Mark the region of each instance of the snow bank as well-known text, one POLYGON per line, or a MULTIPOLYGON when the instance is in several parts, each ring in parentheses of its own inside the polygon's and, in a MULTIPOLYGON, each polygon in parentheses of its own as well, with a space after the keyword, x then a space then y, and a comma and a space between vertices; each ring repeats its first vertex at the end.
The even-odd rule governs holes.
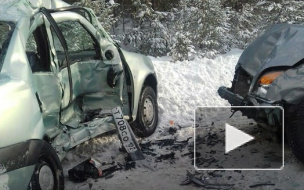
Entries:
POLYGON ((230 105, 227 101, 220 98, 217 93, 217 89, 221 86, 231 86, 231 81, 234 75, 234 68, 242 51, 238 49, 234 49, 227 54, 221 55, 214 59, 201 58, 196 58, 192 61, 187 61, 172 63, 170 57, 166 57, 156 58, 150 57, 154 64, 158 79, 158 95, 160 127, 168 125, 170 120, 172 120, 182 126, 191 126, 193 123, 193 114, 196 107, 201 106, 221 106, 230 105))

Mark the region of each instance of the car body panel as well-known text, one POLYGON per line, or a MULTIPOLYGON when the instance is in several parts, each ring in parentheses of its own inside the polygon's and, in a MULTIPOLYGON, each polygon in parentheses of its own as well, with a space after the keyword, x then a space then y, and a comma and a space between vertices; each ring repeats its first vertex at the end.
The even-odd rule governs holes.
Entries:
POLYGON ((28 185, 31 179, 31 175, 28 175, 34 172, 35 165, 30 165, 32 166, 28 166, 24 167, 8 172, 1 174, 0 175, 0 189, 9 190, 16 190, 14 189, 22 190, 26 190, 28 189, 28 185))
MULTIPOLYGON (((139 89, 143 86, 146 79, 149 75, 153 75, 155 77, 154 67, 151 61, 148 57, 134 53, 123 50, 122 51, 124 56, 127 62, 132 74, 132 76, 134 88, 139 89)), ((138 104, 134 104, 132 109, 131 107, 132 112, 132 116, 133 120, 135 120, 138 109, 138 104)), ((141 91, 135 91, 133 99, 134 103, 139 101, 141 91)))
POLYGON ((23 81, 19 79, 15 79, 9 76, 4 74, 0 74, 0 90, 6 93, 1 93, 0 98, 1 105, 0 110, 1 117, 0 130, 1 137, 0 140, 0 148, 30 139, 36 138, 39 139, 43 138, 45 128, 44 128, 40 111, 38 103, 34 93, 28 84, 23 81))
POLYGON ((38 161, 39 155, 43 154, 46 142, 47 141, 36 139, 31 140, 26 140, 26 141, 10 145, 9 146, 0 148, 0 189, 23 190, 27 190, 29 185, 30 180, 35 167, 35 165, 38 161))
POLYGON ((45 134, 51 138, 52 138, 58 134, 59 122, 59 116, 61 105, 60 106, 61 100, 60 102, 62 95, 62 89, 60 85, 58 76, 51 72, 43 72, 38 73, 33 73, 33 77, 34 85, 37 90, 37 98, 39 98, 38 103, 40 102, 40 107, 42 114, 43 122, 45 130, 45 134))
POLYGON ((288 103, 291 104, 295 105, 300 103, 304 101, 304 65, 302 64, 298 66, 293 68, 289 69, 284 72, 270 85, 265 98, 273 101, 279 101, 283 100, 288 103))

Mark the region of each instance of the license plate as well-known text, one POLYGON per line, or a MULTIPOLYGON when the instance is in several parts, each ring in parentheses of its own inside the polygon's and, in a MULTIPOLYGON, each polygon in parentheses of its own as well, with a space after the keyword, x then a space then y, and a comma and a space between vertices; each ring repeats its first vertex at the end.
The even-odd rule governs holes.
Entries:
POLYGON ((138 149, 136 145, 137 143, 132 132, 130 131, 131 129, 128 123, 123 117, 123 115, 120 107, 115 107, 117 108, 112 109, 113 116, 116 126, 117 129, 123 145, 127 152, 129 153, 133 153, 137 151, 138 151, 138 149))

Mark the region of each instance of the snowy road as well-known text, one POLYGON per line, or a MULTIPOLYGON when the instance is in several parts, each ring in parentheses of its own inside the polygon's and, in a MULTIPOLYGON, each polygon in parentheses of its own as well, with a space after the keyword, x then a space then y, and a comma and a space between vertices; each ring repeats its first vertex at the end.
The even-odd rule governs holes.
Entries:
MULTIPOLYGON (((192 164, 193 159, 188 156, 193 144, 193 138, 186 143, 181 143, 193 136, 194 109, 198 106, 229 106, 228 102, 220 98, 217 93, 217 89, 221 86, 230 86, 233 77, 235 65, 242 51, 236 49, 224 55, 219 55, 216 59, 197 58, 191 61, 178 62, 174 63, 170 61, 170 57, 155 58, 151 58, 156 69, 159 83, 158 89, 159 117, 160 118, 157 131, 150 137, 145 139, 138 139, 142 146, 147 146, 147 150, 146 157, 149 165, 153 171, 139 163, 136 167, 129 170, 124 170, 116 171, 111 179, 89 179, 85 182, 81 183, 73 183, 68 179, 67 170, 89 157, 94 157, 101 161, 114 164, 121 163, 125 163, 125 154, 119 151, 120 143, 116 134, 112 134, 97 138, 82 144, 68 153, 66 157, 63 161, 66 189, 70 190, 87 189, 168 189, 198 189, 192 184, 184 186, 179 185, 186 179, 187 170, 194 174, 195 170, 192 164), (174 159, 163 157, 173 155, 174 159), (175 139, 173 144, 167 139, 175 139), (170 127, 178 131, 169 131, 170 127)), ((210 183, 223 183, 235 185, 230 189, 303 189, 304 185, 302 181, 304 176, 303 172, 304 168, 293 156, 288 147, 285 150, 285 167, 283 171, 235 171, 217 172, 217 176, 209 172, 201 172, 197 175, 202 177, 210 183), (273 185, 257 187, 251 185, 268 182, 273 185)))

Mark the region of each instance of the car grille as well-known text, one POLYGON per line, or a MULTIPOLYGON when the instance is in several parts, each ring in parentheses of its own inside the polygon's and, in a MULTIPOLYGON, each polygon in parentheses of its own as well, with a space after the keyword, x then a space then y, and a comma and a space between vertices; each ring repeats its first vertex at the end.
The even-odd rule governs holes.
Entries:
POLYGON ((235 75, 233 80, 231 89, 230 89, 232 93, 238 94, 243 97, 244 97, 248 94, 250 86, 252 79, 252 78, 246 71, 241 68, 243 67, 239 67, 235 72, 235 75))

